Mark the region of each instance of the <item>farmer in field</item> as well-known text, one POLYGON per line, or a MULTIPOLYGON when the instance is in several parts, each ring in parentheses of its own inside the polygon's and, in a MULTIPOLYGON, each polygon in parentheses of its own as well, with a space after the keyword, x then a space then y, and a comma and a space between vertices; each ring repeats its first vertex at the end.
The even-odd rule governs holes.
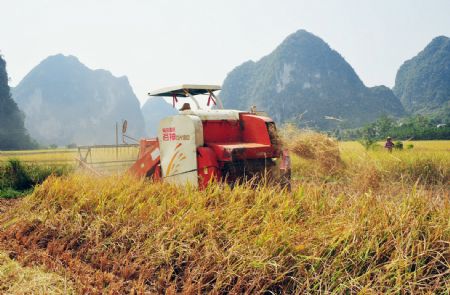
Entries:
POLYGON ((391 137, 387 137, 387 140, 384 147, 391 153, 394 146, 394 142, 393 144, 392 139, 391 137))

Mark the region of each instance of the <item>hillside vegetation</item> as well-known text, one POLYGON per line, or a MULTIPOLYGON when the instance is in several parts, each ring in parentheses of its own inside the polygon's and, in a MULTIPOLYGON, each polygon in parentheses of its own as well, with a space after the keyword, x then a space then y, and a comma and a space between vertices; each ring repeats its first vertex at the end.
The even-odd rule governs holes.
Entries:
POLYGON ((357 292, 370 293, 429 292, 444 293, 449 290, 450 272, 450 204, 449 200, 450 160, 448 156, 448 142, 416 144, 414 150, 390 153, 375 150, 366 152, 358 143, 340 143, 317 133, 289 134, 293 157, 294 186, 291 193, 269 185, 256 187, 248 185, 239 186, 234 189, 214 183, 204 191, 135 179, 125 176, 95 178, 89 175, 77 174, 61 177, 51 177, 1 217, 0 248, 16 253, 18 262, 34 261, 54 271, 68 273, 78 292, 102 293, 184 292, 188 294, 211 292, 216 293, 271 292, 278 293, 357 292))
POLYGON ((395 85, 393 89, 395 93, 400 99, 407 110, 414 113, 423 114, 429 114, 433 113, 444 119, 450 117, 450 38, 444 36, 440 36, 433 39, 418 55, 407 61, 401 66, 396 75, 395 85))
POLYGON ((0 54, 0 150, 27 149, 35 147, 36 145, 29 136, 24 126, 24 116, 19 109, 17 105, 11 97, 10 88, 8 84, 8 75, 6 69, 6 62, 0 54))
POLYGON ((389 88, 382 86, 367 88, 351 66, 343 57, 320 38, 304 30, 299 30, 289 36, 271 53, 257 61, 248 61, 232 70, 225 79, 220 95, 226 107, 247 110, 253 105, 265 111, 270 111, 271 117, 278 122, 294 122, 298 125, 319 129, 348 128, 360 127, 365 123, 373 121, 382 115, 403 116, 405 113, 400 101, 389 88))
POLYGON ((397 140, 433 140, 437 139, 446 140, 450 140, 450 121, 440 121, 443 119, 431 118, 424 116, 416 115, 397 121, 394 119, 386 116, 382 116, 374 122, 368 124, 361 128, 345 130, 335 130, 334 133, 341 138, 348 139, 364 139, 370 137, 379 140, 384 140, 389 136, 397 140))
POLYGON ((111 144, 115 142, 115 123, 121 124, 124 119, 128 120, 128 132, 130 136, 138 138, 144 135, 145 126, 138 99, 134 93, 126 76, 118 77, 113 76, 110 72, 102 69, 93 70, 84 65, 76 57, 57 54, 46 58, 28 73, 13 90, 13 97, 26 116, 25 125, 33 137, 42 145, 55 145, 65 146, 69 144, 85 145, 98 144, 111 144))

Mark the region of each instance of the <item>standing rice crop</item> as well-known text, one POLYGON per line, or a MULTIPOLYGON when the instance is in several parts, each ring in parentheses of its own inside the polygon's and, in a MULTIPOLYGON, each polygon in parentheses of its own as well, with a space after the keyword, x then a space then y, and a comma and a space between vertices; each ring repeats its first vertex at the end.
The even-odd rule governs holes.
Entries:
POLYGON ((212 293, 345 293, 349 292, 392 293, 446 292, 450 286, 450 233, 448 192, 424 190, 410 187, 394 194, 350 193, 308 183, 299 185, 291 193, 264 186, 256 187, 241 185, 234 188, 213 184, 202 192, 190 187, 182 187, 136 180, 128 177, 95 178, 82 175, 73 175, 68 177, 51 177, 15 208, 2 217, 0 239, 5 247, 15 247, 19 260, 33 255, 40 262, 57 271, 62 264, 68 269, 80 292, 97 293, 161 292, 212 293))

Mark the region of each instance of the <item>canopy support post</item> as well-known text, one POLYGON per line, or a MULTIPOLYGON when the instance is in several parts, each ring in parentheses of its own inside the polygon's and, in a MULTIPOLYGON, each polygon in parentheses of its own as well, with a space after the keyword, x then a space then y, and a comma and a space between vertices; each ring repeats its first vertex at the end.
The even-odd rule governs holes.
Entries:
POLYGON ((175 108, 176 104, 178 101, 176 94, 174 93, 172 96, 173 99, 172 100, 173 104, 173 108, 175 108))
POLYGON ((218 101, 218 106, 219 104, 220 109, 224 109, 222 102, 219 97, 216 97, 214 93, 211 91, 209 91, 210 95, 214 98, 217 103, 218 101))
POLYGON ((194 102, 196 106, 197 109, 200 110, 201 110, 201 108, 196 98, 192 95, 185 89, 184 90, 185 95, 191 97, 191 98, 194 102))

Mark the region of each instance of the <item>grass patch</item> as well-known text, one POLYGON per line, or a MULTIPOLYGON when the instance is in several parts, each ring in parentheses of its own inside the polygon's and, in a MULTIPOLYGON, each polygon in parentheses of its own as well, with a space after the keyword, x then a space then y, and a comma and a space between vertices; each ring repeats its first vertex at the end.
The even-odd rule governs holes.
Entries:
POLYGON ((21 196, 31 192, 35 185, 42 183, 45 179, 51 175, 61 176, 73 171, 73 167, 66 165, 51 165, 29 164, 24 164, 16 159, 11 159, 4 163, 0 163, 0 198, 13 198, 21 196))
POLYGON ((9 187, 7 187, 5 188, 0 189, 0 198, 9 199, 11 199, 19 197, 31 192, 29 190, 27 191, 19 191, 9 187))

